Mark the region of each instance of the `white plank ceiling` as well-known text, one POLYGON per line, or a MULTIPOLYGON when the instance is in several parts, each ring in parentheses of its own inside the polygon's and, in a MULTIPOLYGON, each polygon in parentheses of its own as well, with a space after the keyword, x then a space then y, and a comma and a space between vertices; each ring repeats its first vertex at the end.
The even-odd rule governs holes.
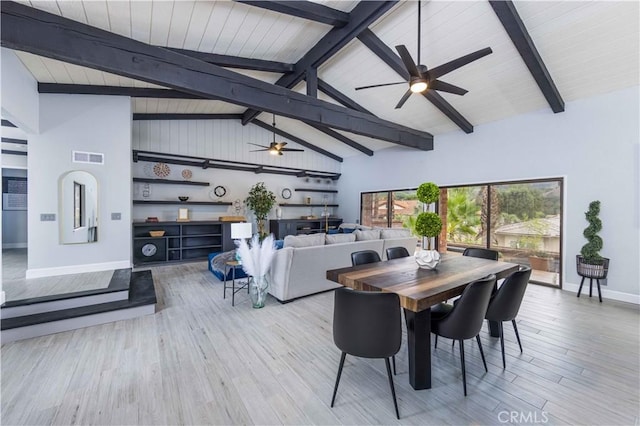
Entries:
MULTIPOLYGON (((330 26, 230 1, 151 1, 60 0, 56 1, 21 1, 28 5, 150 44, 244 57, 295 63, 330 30, 330 26)), ((640 3, 636 1, 516 1, 515 5, 565 102, 571 101, 638 85, 640 72, 640 3)), ((421 62, 430 68, 485 47, 492 47, 493 53, 445 76, 443 80, 469 90, 465 97, 441 93, 473 126, 540 109, 551 109, 487 1, 424 1, 422 8, 421 62)), ((461 130, 421 95, 413 95, 400 111, 393 108, 407 88, 402 85, 355 91, 356 86, 401 81, 398 75, 359 41, 354 40, 319 68, 318 76, 381 118, 435 134, 461 130)), ((157 87, 147 83, 24 53, 18 51, 18 56, 39 82, 145 87, 157 87)), ((404 1, 397 5, 369 28, 389 46, 405 44, 415 59, 417 46, 417 1, 404 1)), ((139 113, 241 113, 246 108, 219 101, 166 99, 133 99, 133 111, 139 113)), ((297 121, 278 117, 278 127, 343 157, 363 154, 297 121)), ((388 147, 392 144, 342 132, 372 150, 388 147)), ((281 75, 275 73, 235 70, 273 84, 281 75)), ((319 1, 335 9, 350 12, 358 1, 319 1)), ((271 122, 271 114, 261 114, 260 120, 271 122)), ((302 83, 292 90, 304 92, 306 86, 302 83)), ((334 101, 320 94, 320 99, 334 101)))

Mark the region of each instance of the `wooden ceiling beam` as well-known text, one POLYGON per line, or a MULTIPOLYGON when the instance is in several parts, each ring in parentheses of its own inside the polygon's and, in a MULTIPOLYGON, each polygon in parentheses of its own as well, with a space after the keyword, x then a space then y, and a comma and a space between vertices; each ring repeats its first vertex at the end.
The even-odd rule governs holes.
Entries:
POLYGON ((317 22, 337 27, 344 27, 349 21, 349 14, 320 4, 307 1, 296 1, 292 0, 280 1, 273 0, 269 1, 259 0, 260 1, 246 0, 234 0, 237 2, 285 14, 292 16, 317 22))
MULTIPOLYGON (((370 30, 365 30, 359 34, 358 39, 404 79, 409 81, 409 74, 399 56, 381 40, 370 30)), ((422 95, 466 133, 473 133, 473 125, 439 94, 432 90, 428 90, 422 95)))
POLYGON ((375 115, 333 87, 321 79, 318 79, 318 89, 341 104, 348 108, 368 114, 375 115))
POLYGON ((133 121, 150 120, 240 120, 243 116, 240 114, 218 114, 196 113, 133 113, 133 121))
POLYGON ((224 67, 279 73, 286 73, 293 72, 295 68, 294 64, 273 61, 216 54, 183 49, 165 47, 165 48, 184 55, 190 56, 208 63, 224 67))
POLYGON ((99 95, 104 95, 127 96, 137 98, 181 99, 205 99, 204 97, 171 89, 147 88, 137 87, 109 86, 72 84, 47 83, 38 83, 38 92, 52 94, 76 94, 99 95))
POLYGON ((564 112, 564 102, 530 35, 529 34, 512 1, 508 0, 489 0, 490 4, 511 40, 528 68, 554 113, 564 112))
POLYGON ((320 126, 313 124, 308 125, 319 131, 355 149, 369 156, 373 156, 373 151, 369 149, 336 131, 332 129, 328 128, 324 126, 320 126))
MULTIPOLYGON (((17 3, 5 1, 1 10, 1 43, 3 47, 22 51, 152 83, 210 99, 216 99, 265 111, 314 124, 330 127, 423 150, 433 150, 433 138, 431 134, 413 129, 310 97, 165 49, 152 46, 68 19, 17 3)), ((347 25, 352 31, 359 32, 347 25)))
MULTIPOLYGON (((317 68, 330 58, 385 13, 398 2, 394 1, 363 1, 357 4, 349 15, 350 17, 348 24, 340 28, 333 28, 295 64, 295 71, 289 74, 283 76, 274 84, 288 88, 292 88, 303 79, 306 71, 310 68, 317 68)), ((242 123, 246 124, 258 115, 261 111, 257 109, 248 109, 244 114, 242 123)))

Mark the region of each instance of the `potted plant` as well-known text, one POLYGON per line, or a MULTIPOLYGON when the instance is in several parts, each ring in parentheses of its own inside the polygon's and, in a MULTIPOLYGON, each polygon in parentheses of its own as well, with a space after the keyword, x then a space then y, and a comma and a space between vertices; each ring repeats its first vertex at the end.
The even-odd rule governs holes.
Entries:
POLYGON ((597 234, 602 228, 602 223, 598 216, 600 212, 600 201, 595 200, 589 204, 589 209, 585 214, 586 219, 589 223, 583 234, 588 241, 581 249, 581 255, 577 255, 577 273, 582 277, 599 279, 606 278, 608 270, 609 259, 601 256, 600 251, 603 246, 603 239, 597 234))
POLYGON ((421 268, 431 269, 435 268, 439 262, 440 256, 437 250, 431 250, 432 239, 438 236, 442 229, 442 222, 438 214, 429 210, 431 205, 438 201, 440 192, 438 186, 434 183, 428 182, 420 185, 417 191, 417 197, 425 206, 425 211, 418 215, 415 222, 415 232, 426 240, 427 250, 421 250, 416 253, 416 261, 421 268))
POLYGON ((276 200, 275 194, 266 188, 264 182, 258 182, 250 189, 248 197, 244 200, 249 209, 255 214, 258 228, 258 233, 261 239, 266 236, 265 227, 265 222, 270 211, 274 205, 276 200))

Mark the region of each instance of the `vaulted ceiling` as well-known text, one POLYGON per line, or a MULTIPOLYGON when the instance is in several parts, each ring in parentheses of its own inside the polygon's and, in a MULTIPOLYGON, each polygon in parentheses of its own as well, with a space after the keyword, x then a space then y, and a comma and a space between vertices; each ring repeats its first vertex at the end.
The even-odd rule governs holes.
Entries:
MULTIPOLYGON (((401 109, 393 108, 407 88, 402 85, 355 91, 358 86, 404 80, 394 46, 404 44, 415 59, 417 47, 417 2, 392 2, 320 1, 310 4, 306 2, 208 1, 57 1, 21 1, 23 5, 150 45, 185 50, 192 56, 197 52, 217 55, 199 58, 258 81, 221 74, 187 57, 183 63, 187 70, 217 74, 214 80, 202 80, 203 88, 176 80, 176 84, 151 84, 144 71, 123 72, 85 60, 81 45, 68 47, 69 53, 51 54, 44 39, 38 48, 28 48, 27 36, 12 31, 7 15, 24 9, 2 1, 2 45, 13 49, 45 91, 95 93, 95 86, 109 86, 106 92, 118 93, 114 88, 172 88, 171 98, 152 91, 137 94, 132 101, 135 114, 232 114, 245 122, 254 117, 263 123, 271 123, 271 112, 252 114, 247 107, 258 94, 261 110, 276 112, 278 128, 338 157, 369 154, 397 143, 410 149, 431 149, 439 134, 455 131, 471 133, 473 126, 540 109, 561 113, 563 103, 640 84, 639 2, 600 2, 538 1, 496 2, 424 1, 422 5, 421 62, 430 68, 488 46, 494 53, 448 74, 444 80, 470 91, 464 96, 430 92, 429 96, 412 95, 401 109), (257 90, 247 94, 248 104, 233 84, 246 84, 257 90), (209 88, 227 77, 231 78, 228 91, 209 88), (290 94, 274 84, 283 85, 304 96, 290 94), (307 101, 306 95, 316 96, 318 100, 307 101)), ((149 50, 153 61, 179 61, 180 55, 161 49, 149 50)), ((46 20, 40 16, 23 21, 30 24, 46 20)), ((90 34, 88 44, 103 33, 90 34)))

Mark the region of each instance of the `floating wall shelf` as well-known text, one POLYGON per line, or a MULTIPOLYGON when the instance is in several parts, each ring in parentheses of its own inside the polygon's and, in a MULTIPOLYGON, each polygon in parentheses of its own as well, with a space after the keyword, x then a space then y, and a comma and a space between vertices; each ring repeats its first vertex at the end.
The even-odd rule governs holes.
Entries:
POLYGON ((148 201, 144 200, 133 200, 133 204, 144 205, 156 205, 160 204, 165 205, 210 205, 229 206, 233 204, 230 202, 196 201, 188 201, 184 202, 178 201, 169 201, 157 200, 159 201, 151 200, 148 201))
POLYGON ((338 193, 338 190, 326 189, 309 189, 297 188, 293 190, 297 192, 308 192, 327 193, 338 193))
POLYGON ((276 174, 300 177, 309 177, 336 180, 340 179, 341 173, 301 169, 281 166, 267 165, 209 158, 197 157, 148 151, 133 150, 133 161, 161 162, 185 166, 200 167, 204 169, 210 168, 252 172, 258 174, 276 174))
POLYGON ((210 182, 199 182, 195 181, 177 180, 160 179, 148 178, 138 178, 134 177, 133 182, 147 183, 160 184, 169 184, 182 185, 205 186, 210 186, 210 182))
MULTIPOLYGON (((278 205, 281 207, 325 207, 325 204, 284 204, 282 203, 278 205)), ((337 204, 326 204, 326 207, 339 207, 339 205, 337 204)))

